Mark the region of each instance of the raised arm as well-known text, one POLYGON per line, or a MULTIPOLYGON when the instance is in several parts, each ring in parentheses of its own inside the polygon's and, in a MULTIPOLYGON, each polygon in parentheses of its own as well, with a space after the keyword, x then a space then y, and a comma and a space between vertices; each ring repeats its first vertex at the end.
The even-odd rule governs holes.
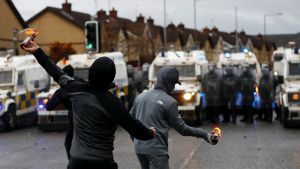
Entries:
POLYGON ((34 41, 30 41, 29 47, 23 47, 25 51, 32 53, 35 57, 39 63, 47 72, 50 76, 52 76, 55 81, 62 87, 64 87, 65 84, 66 86, 67 81, 72 79, 71 77, 67 76, 67 74, 63 72, 61 68, 60 68, 50 60, 50 59, 43 51, 34 41))

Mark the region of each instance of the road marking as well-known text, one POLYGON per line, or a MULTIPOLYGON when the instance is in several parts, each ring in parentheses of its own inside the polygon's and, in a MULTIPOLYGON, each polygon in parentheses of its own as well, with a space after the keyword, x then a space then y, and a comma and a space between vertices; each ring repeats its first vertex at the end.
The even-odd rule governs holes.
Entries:
POLYGON ((180 169, 184 169, 190 161, 194 156, 196 151, 197 151, 200 146, 204 141, 200 141, 195 148, 189 155, 181 166, 180 169))

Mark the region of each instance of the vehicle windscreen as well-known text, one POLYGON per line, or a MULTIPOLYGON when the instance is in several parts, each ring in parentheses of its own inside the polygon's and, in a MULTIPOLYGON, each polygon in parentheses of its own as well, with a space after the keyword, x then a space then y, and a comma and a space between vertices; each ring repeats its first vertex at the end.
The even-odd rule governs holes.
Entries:
POLYGON ((0 84, 7 84, 12 83, 12 71, 0 71, 0 84))
MULTIPOLYGON (((196 75, 195 69, 195 65, 172 65, 172 67, 176 68, 179 72, 179 76, 182 77, 195 77, 196 75)), ((165 66, 155 66, 154 70, 155 76, 156 77, 159 70, 163 67, 165 66)))
POLYGON ((300 63, 289 63, 289 75, 292 76, 300 76, 300 63))
POLYGON ((87 80, 88 78, 88 73, 89 71, 88 70, 90 69, 86 68, 75 68, 74 71, 74 76, 87 80))

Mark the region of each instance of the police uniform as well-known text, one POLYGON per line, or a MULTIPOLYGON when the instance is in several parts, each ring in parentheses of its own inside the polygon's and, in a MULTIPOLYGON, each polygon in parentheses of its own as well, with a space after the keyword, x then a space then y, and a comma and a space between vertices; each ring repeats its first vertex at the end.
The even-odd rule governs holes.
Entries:
POLYGON ((233 123, 237 122, 236 121, 236 117, 235 102, 236 97, 235 97, 237 90, 237 77, 234 73, 233 71, 233 67, 229 66, 227 66, 224 71, 223 74, 221 82, 221 89, 222 108, 224 117, 223 122, 229 122, 230 120, 230 116, 233 123))
POLYGON ((211 66, 209 72, 204 75, 202 82, 202 88, 205 94, 206 98, 206 103, 207 116, 209 120, 213 123, 218 123, 219 121, 218 114, 220 103, 220 77, 216 70, 215 69, 215 65, 209 65, 211 66))
POLYGON ((266 65, 265 67, 263 64, 262 69, 262 76, 259 81, 259 94, 261 98, 261 106, 260 104, 261 110, 257 119, 260 120, 263 118, 264 121, 267 121, 272 122, 273 114, 272 104, 274 99, 274 79, 273 75, 269 70, 268 66, 266 65))
POLYGON ((251 72, 250 71, 249 65, 244 65, 244 70, 240 77, 239 78, 239 91, 241 92, 242 96, 242 106, 244 118, 240 121, 243 122, 248 122, 253 123, 253 119, 254 113, 252 108, 252 104, 254 100, 255 84, 255 79, 251 72))

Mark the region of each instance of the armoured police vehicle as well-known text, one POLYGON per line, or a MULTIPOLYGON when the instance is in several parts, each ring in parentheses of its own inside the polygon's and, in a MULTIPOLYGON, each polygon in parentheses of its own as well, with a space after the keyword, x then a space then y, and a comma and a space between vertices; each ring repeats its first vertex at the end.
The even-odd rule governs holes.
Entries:
POLYGON ((226 65, 232 65, 237 76, 241 75, 242 71, 241 70, 241 66, 244 64, 246 64, 250 66, 251 72, 255 75, 257 84, 261 75, 261 70, 260 65, 255 54, 247 49, 243 49, 243 51, 241 52, 235 52, 225 51, 225 52, 220 54, 219 59, 218 66, 219 68, 223 68, 226 65))
POLYGON ((150 65, 149 70, 149 89, 153 88, 156 83, 157 78, 157 74, 160 68, 167 66, 172 66, 178 69, 179 73, 179 78, 181 85, 176 84, 174 91, 171 95, 178 101, 178 108, 180 112, 184 119, 195 122, 199 123, 204 119, 204 115, 201 109, 201 97, 202 97, 200 89, 201 89, 200 83, 197 77, 199 77, 205 72, 207 72, 207 67, 208 63, 205 57, 204 51, 192 51, 189 53, 182 51, 167 51, 158 53, 154 60, 150 65))
POLYGON ((280 48, 274 52, 272 57, 274 62, 273 69, 275 77, 277 81, 280 85, 277 87, 276 92, 275 100, 281 111, 281 121, 284 127, 289 127, 293 125, 300 125, 300 56, 298 48, 290 48, 286 49, 280 48))
MULTIPOLYGON (((248 67, 255 78, 256 85, 254 94, 254 100, 252 104, 252 107, 256 109, 260 109, 260 100, 258 87, 257 85, 261 76, 261 68, 256 56, 254 53, 245 48, 241 52, 237 52, 225 51, 226 52, 220 54, 219 58, 218 67, 223 70, 226 66, 230 65, 233 69, 234 74, 238 77, 242 76, 243 70, 243 65, 247 65, 248 69, 248 67)), ((237 108, 241 108, 243 100, 243 96, 241 92, 237 92, 239 93, 235 93, 236 97, 235 103, 237 107, 237 108)))
POLYGON ((4 128, 4 130, 12 130, 18 127, 36 124, 37 119, 36 108, 36 97, 39 92, 44 90, 48 90, 49 86, 49 77, 45 70, 38 64, 33 55, 13 56, 6 55, 8 57, 1 57, 0 61, 0 123, 4 128))
MULTIPOLYGON (((125 105, 127 105, 128 87, 128 82, 126 64, 124 60, 123 54, 120 52, 111 52, 107 53, 99 53, 91 54, 93 53, 78 54, 70 55, 68 60, 61 60, 57 65, 62 68, 65 66, 70 65, 74 68, 74 76, 75 76, 84 80, 88 80, 88 71, 93 62, 98 58, 105 56, 113 60, 116 66, 116 75, 114 81, 116 88, 112 89, 111 92, 120 98, 124 101, 125 105)), ((40 93, 38 96, 39 103, 38 108, 38 128, 45 131, 54 130, 62 130, 66 129, 68 122, 68 111, 64 109, 63 105, 59 105, 55 110, 51 111, 46 111, 46 105, 47 101, 54 93, 59 87, 54 81, 51 89, 49 92, 40 93)))

